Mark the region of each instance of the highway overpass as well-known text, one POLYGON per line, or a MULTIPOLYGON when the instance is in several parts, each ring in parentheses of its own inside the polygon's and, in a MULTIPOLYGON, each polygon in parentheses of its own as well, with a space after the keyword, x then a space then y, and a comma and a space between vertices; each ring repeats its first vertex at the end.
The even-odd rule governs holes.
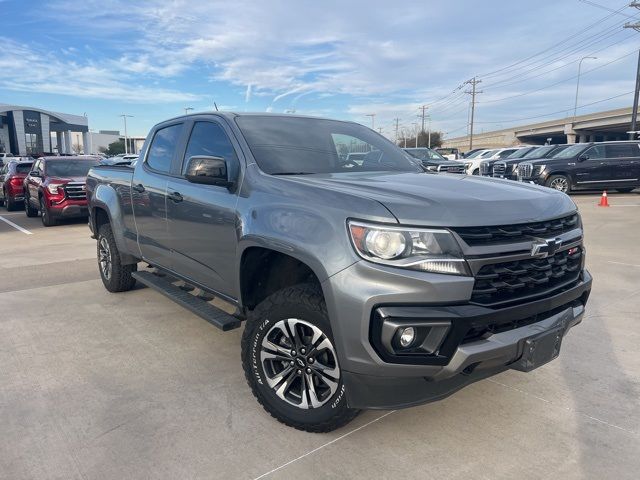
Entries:
MULTIPOLYGON (((504 147, 522 144, 542 145, 551 139, 550 143, 557 144, 612 140, 625 140, 629 138, 627 133, 631 128, 631 116, 632 108, 623 108, 577 116, 536 123, 487 132, 475 133, 473 140, 473 148, 489 148, 504 147)), ((456 147, 464 151, 469 150, 469 136, 463 136, 452 138, 445 138, 443 147, 456 147)))

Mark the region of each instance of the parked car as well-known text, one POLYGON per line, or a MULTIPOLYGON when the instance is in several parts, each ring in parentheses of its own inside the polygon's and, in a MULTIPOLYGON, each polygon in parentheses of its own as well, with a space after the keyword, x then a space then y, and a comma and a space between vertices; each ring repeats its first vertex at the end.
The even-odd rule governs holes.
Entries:
POLYGON ((478 152, 465 159, 465 166, 467 174, 472 175, 480 175, 481 173, 480 169, 483 160, 488 160, 496 158, 496 156, 500 155, 502 151, 510 150, 507 155, 516 149, 508 149, 502 148, 500 149, 490 149, 478 152))
POLYGON ((330 431, 354 419, 359 409, 408 407, 446 397, 466 385, 508 369, 529 371, 557 357, 563 336, 582 319, 592 280, 584 265, 582 225, 575 204, 565 194, 540 187, 469 176, 427 175, 394 143, 356 123, 289 115, 214 113, 181 116, 154 126, 135 167, 96 166, 88 174, 89 225, 98 245, 98 267, 104 287, 110 292, 128 291, 139 280, 225 331, 246 322, 241 343, 243 368, 252 393, 269 413, 287 425, 310 432, 330 431), (359 166, 339 160, 338 137, 344 143, 366 144, 369 151, 359 166), (227 301, 227 312, 213 306, 201 292, 227 301), (154 268, 138 271, 139 261, 154 268))
POLYGON ((18 203, 24 200, 24 192, 23 181, 33 165, 33 161, 14 160, 10 160, 4 166, 0 167, 0 205, 4 205, 8 211, 12 211, 16 209, 18 203))
POLYGON ((498 161, 508 158, 513 154, 523 149, 530 149, 530 146, 522 146, 524 147, 507 148, 501 149, 490 157, 485 157, 480 163, 480 175, 485 176, 492 176, 492 172, 493 164, 498 161))
POLYGON ((32 171, 24 179, 25 193, 24 207, 28 217, 35 217, 40 213, 43 225, 48 227, 57 224, 60 219, 65 218, 83 217, 88 215, 85 184, 86 176, 90 168, 99 164, 100 158, 87 156, 66 156, 62 157, 41 157, 34 162, 32 171))
POLYGON ((622 192, 629 192, 640 186, 640 141, 617 141, 613 142, 584 143, 572 145, 551 158, 520 163, 518 167, 518 178, 524 181, 547 186, 568 193, 575 190, 612 189, 622 192))
POLYGON ((14 158, 14 155, 11 153, 6 153, 2 152, 4 153, 0 153, 0 165, 2 165, 14 158))
POLYGON ((439 147, 441 148, 436 148, 435 151, 442 155, 444 157, 449 160, 458 160, 463 157, 462 156, 461 152, 456 148, 449 148, 439 147))
POLYGON ((517 180, 517 166, 521 163, 527 161, 531 161, 539 159, 550 158, 564 150, 570 145, 549 145, 536 147, 522 156, 516 156, 519 152, 515 153, 503 160, 498 161, 493 164, 492 173, 494 177, 511 179, 512 180, 517 180))
POLYGON ((426 147, 420 147, 416 148, 404 148, 403 150, 413 157, 419 160, 427 171, 442 173, 453 173, 460 174, 464 173, 464 165, 460 162, 448 160, 436 151, 433 150, 426 147))

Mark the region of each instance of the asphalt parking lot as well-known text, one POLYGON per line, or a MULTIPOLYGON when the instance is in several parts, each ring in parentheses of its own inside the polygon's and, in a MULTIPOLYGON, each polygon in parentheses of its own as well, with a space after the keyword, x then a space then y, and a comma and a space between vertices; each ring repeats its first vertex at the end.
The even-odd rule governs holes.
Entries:
POLYGON ((123 294, 109 294, 100 282, 95 259, 95 245, 83 221, 47 228, 20 212, 0 211, 0 304, 0 479, 255 478, 594 478, 637 479, 640 464, 640 193, 610 195, 611 208, 596 207, 598 195, 574 195, 585 223, 588 266, 595 280, 585 320, 566 337, 559 359, 529 374, 511 371, 472 385, 443 401, 406 410, 365 412, 349 425, 329 434, 305 434, 278 423, 262 410, 246 385, 240 363, 240 329, 223 333, 155 292, 141 287, 123 294))

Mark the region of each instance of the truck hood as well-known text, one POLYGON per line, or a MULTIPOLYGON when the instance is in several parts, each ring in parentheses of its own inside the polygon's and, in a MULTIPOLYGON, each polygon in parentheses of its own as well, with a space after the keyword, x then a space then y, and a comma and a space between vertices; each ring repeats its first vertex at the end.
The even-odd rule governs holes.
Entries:
POLYGON ((372 199, 385 206, 401 224, 425 226, 444 226, 448 227, 502 225, 522 223, 554 218, 576 211, 576 206, 566 194, 544 187, 488 177, 437 175, 423 173, 357 172, 336 174, 320 174, 305 176, 286 177, 288 180, 331 191, 372 199))

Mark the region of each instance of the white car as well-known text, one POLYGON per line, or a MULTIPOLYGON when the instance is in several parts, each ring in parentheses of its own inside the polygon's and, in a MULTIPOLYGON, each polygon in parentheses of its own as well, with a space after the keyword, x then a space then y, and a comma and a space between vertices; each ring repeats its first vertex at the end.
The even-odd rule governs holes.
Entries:
POLYGON ((518 147, 513 147, 494 149, 489 149, 475 153, 471 156, 465 159, 465 163, 466 173, 469 175, 482 175, 481 167, 483 162, 488 162, 487 164, 493 163, 493 161, 505 158, 517 150, 526 146, 516 146, 518 147))
POLYGON ((8 161, 12 160, 16 157, 11 153, 0 153, 0 166, 6 163, 8 163, 8 161))

